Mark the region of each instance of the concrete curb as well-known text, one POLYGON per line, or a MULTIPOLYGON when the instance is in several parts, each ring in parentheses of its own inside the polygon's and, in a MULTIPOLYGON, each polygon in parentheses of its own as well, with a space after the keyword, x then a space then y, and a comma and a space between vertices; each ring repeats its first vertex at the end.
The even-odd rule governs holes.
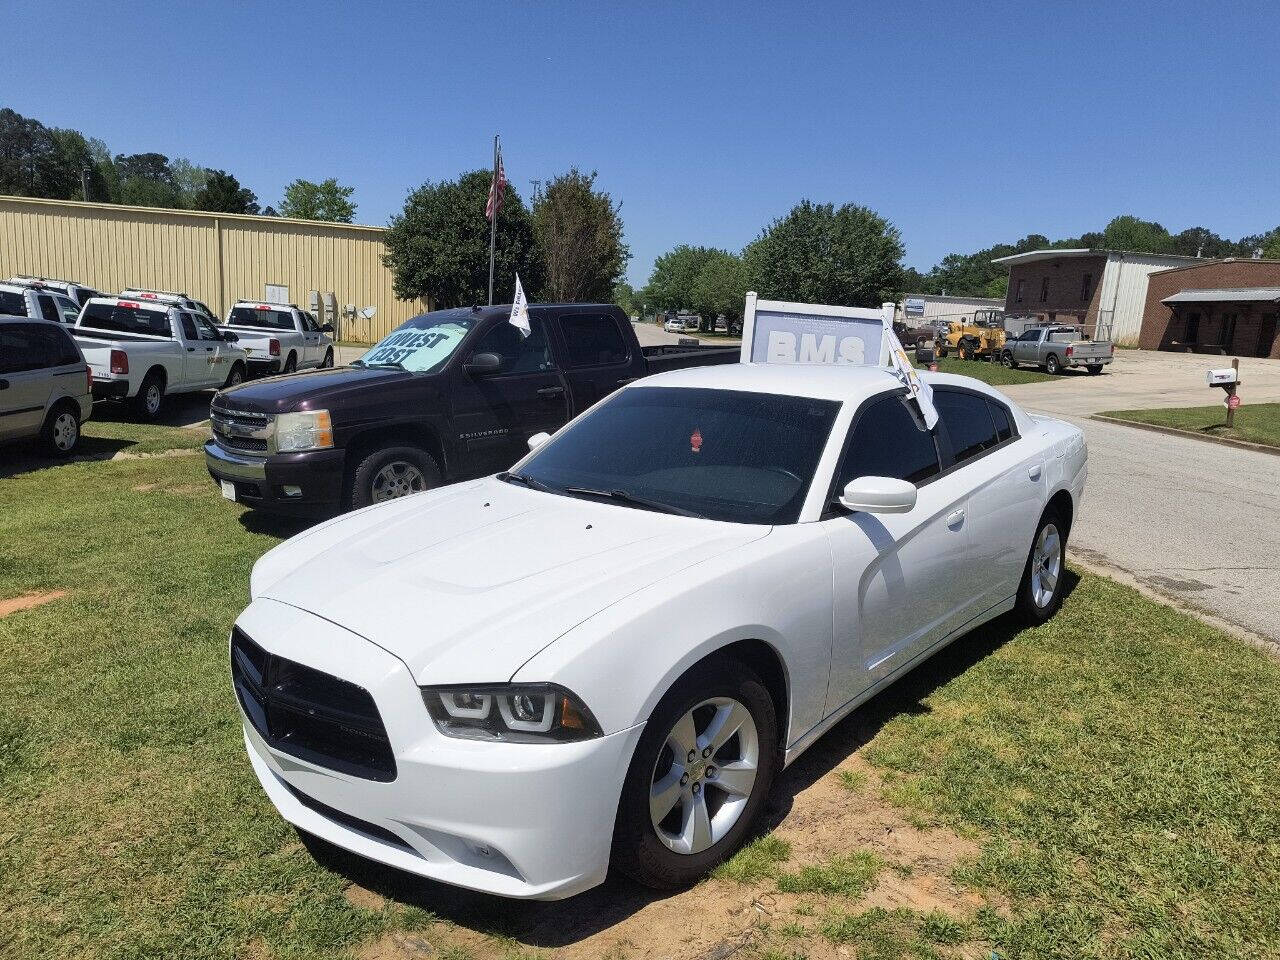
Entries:
POLYGON ((1280 447, 1277 447, 1229 438, 1206 435, 1181 429, 1111 417, 1100 414, 1090 414, 1089 419, 1101 422, 1120 425, 1175 436, 1186 437, 1200 441, 1235 447, 1276 456, 1280 456, 1280 447))

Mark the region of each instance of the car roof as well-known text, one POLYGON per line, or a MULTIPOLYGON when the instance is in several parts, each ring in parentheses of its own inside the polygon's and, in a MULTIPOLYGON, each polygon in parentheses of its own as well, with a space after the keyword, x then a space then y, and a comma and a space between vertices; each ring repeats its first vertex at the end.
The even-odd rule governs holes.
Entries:
MULTIPOLYGON (((897 376, 885 367, 856 365, 738 363, 692 368, 657 374, 639 380, 625 388, 657 387, 701 388, 779 394, 844 401, 856 401, 902 384, 897 376)), ((982 381, 966 376, 919 371, 921 378, 932 386, 955 386, 987 394, 1009 405, 1009 399, 982 381)))
POLYGON ((66 327, 63 323, 45 320, 42 318, 18 316, 19 315, 0 314, 0 324, 10 324, 14 323, 31 324, 39 324, 44 325, 66 331, 66 327))

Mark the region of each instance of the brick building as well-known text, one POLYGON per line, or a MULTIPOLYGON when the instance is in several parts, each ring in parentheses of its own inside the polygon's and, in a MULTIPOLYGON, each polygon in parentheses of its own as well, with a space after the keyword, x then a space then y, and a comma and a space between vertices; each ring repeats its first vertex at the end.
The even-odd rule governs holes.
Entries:
POLYGON ((1109 338, 1122 345, 1136 345, 1139 339, 1145 302, 1147 277, 1154 272, 1196 262, 1194 258, 1169 255, 1095 249, 1047 249, 1008 256, 992 261, 1009 267, 1009 281, 1004 310, 1007 314, 1034 317, 1038 322, 1078 324, 1091 336, 1109 338))
POLYGON ((1280 337, 1276 336, 1280 311, 1280 260, 1226 260, 1200 261, 1150 274, 1139 343, 1143 349, 1159 349, 1280 358, 1280 337))

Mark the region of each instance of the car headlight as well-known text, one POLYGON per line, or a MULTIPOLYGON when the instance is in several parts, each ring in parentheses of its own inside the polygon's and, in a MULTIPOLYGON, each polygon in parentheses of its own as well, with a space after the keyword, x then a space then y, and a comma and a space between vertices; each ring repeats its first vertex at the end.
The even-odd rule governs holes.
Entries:
POLYGON ((429 714, 442 734, 457 738, 512 742, 563 742, 589 739, 602 736, 601 728, 585 704, 570 692, 550 682, 529 684, 474 685, 423 687, 421 693, 429 714))
POLYGON ((326 410, 318 410, 281 414, 276 417, 274 433, 274 450, 279 453, 300 451, 333 447, 333 434, 330 413, 326 410))

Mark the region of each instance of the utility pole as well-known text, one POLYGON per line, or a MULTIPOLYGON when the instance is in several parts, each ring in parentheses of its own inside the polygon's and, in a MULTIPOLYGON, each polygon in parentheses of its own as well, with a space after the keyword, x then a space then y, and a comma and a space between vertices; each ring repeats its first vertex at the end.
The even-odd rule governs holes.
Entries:
POLYGON ((496 230, 500 200, 498 179, 499 159, 499 137, 495 134, 494 143, 492 186, 492 206, 489 263, 488 305, 492 306, 494 302, 494 280, 495 258, 496 230))
POLYGON ((536 201, 540 193, 540 190, 543 180, 539 179, 531 179, 530 181, 533 186, 532 200, 536 201))
POLYGON ((82 198, 85 202, 89 200, 89 169, 85 166, 81 171, 82 198))

